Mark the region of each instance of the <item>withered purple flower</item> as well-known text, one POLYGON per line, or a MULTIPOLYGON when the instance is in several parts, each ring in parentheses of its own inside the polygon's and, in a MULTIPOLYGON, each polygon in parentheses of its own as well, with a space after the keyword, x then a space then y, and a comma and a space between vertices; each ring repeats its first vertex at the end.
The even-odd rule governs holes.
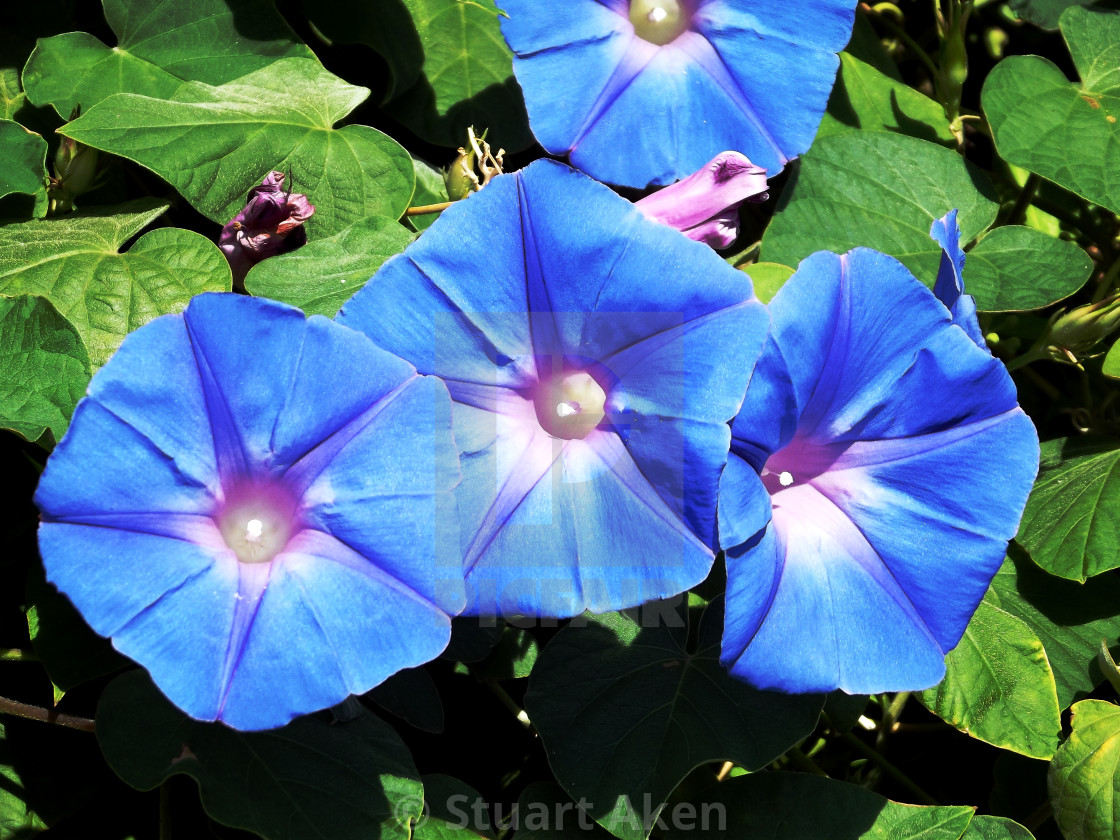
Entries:
POLYGON ((305 244, 308 238, 303 223, 313 215, 315 208, 305 195, 282 190, 286 175, 278 171, 271 171, 258 186, 249 191, 245 208, 223 228, 218 245, 225 254, 232 268, 235 287, 240 289, 250 268, 268 257, 294 250, 305 244))
POLYGON ((636 206, 649 218, 679 230, 690 238, 718 249, 726 248, 737 238, 739 231, 738 207, 746 201, 764 201, 768 198, 766 170, 754 164, 739 152, 727 151, 717 156, 701 169, 684 179, 636 202, 636 206))

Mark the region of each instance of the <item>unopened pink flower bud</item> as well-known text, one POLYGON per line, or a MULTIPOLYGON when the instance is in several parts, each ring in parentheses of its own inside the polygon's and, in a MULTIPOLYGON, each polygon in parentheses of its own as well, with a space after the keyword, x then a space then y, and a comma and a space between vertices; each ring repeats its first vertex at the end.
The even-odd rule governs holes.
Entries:
POLYGON ((764 201, 768 198, 766 170, 753 164, 739 152, 728 151, 720 154, 697 172, 636 202, 636 206, 649 218, 680 230, 690 238, 718 249, 728 247, 739 234, 738 208, 745 201, 764 201))
POLYGON ((264 179, 261 185, 249 190, 246 206, 236 217, 224 226, 219 241, 219 246, 226 255, 233 271, 235 288, 242 288, 245 276, 253 265, 271 256, 293 250, 306 243, 307 237, 303 222, 312 216, 315 209, 305 195, 283 191, 284 173, 272 170, 264 179))

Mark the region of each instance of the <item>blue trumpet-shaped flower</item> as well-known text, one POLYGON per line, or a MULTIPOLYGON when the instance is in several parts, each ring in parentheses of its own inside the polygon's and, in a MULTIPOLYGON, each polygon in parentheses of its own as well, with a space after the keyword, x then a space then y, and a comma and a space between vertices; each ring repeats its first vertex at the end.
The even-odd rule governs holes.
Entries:
MULTIPOLYGON (((486 188, 453 206, 416 242, 390 262, 342 308, 338 318, 447 384, 452 396, 454 433, 462 456, 463 480, 458 489, 470 613, 557 616, 621 608, 680 592, 706 577, 714 558, 716 496, 730 441, 728 423, 739 409, 752 364, 764 341, 768 320, 745 275, 731 268, 709 248, 643 216, 642 212, 606 188, 563 165, 543 160, 518 173, 495 178, 486 188)), ((766 499, 758 500, 756 530, 765 523, 766 499)))
POLYGON ((534 0, 500 0, 509 17, 501 20, 503 34, 515 54, 514 71, 523 90, 534 136, 552 154, 569 154, 572 164, 602 181, 634 187, 668 184, 694 173, 721 150, 738 150, 774 177, 789 160, 808 150, 819 126, 839 65, 837 54, 849 40, 854 20, 855 0, 569 0, 561 4, 534 0))
POLYGON ((1018 406, 1014 387, 1003 365, 978 343, 979 329, 960 282, 962 260, 954 216, 935 223, 934 234, 947 250, 939 288, 944 304, 893 258, 862 248, 841 256, 823 252, 809 256, 771 302, 772 332, 733 427, 732 453, 720 487, 720 539, 727 553, 726 615, 722 659, 732 672, 759 686, 799 692, 841 689, 853 693, 922 689, 938 683, 944 672, 944 654, 955 647, 1015 534, 1038 464, 1038 440, 1031 422, 1018 406), (754 523, 758 497, 769 498, 774 515, 761 532, 754 523))
POLYGON ((39 541, 48 578, 74 602, 90 625, 145 668, 169 699, 195 718, 221 721, 240 729, 268 729, 368 690, 394 672, 435 658, 449 642, 450 619, 464 604, 453 496, 459 472, 450 426, 450 401, 444 386, 351 330, 280 304, 232 295, 202 295, 181 314, 158 318, 133 333, 93 380, 66 435, 49 460, 35 498, 42 514, 39 541))

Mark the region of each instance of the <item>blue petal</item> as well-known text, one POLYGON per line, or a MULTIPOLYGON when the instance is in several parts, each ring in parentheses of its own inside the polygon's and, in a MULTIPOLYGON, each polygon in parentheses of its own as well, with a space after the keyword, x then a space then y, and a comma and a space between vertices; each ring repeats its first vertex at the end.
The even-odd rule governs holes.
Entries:
POLYGON ((282 468, 301 459, 305 461, 311 447, 322 448, 322 444, 390 392, 415 375, 415 370, 410 364, 376 346, 364 335, 342 327, 320 316, 314 316, 307 320, 295 367, 270 436, 270 447, 275 465, 282 468))
MULTIPOLYGON (((929 428, 957 420, 962 412, 991 416, 1014 405, 1014 389, 1008 378, 987 354, 978 354, 956 330, 949 330, 949 313, 897 260, 867 249, 857 249, 842 257, 820 252, 805 260, 771 303, 772 339, 763 356, 780 351, 791 378, 798 416, 798 436, 821 442, 894 437, 913 433, 915 422, 929 428), (982 381, 986 385, 972 389, 970 400, 980 399, 981 405, 953 400, 929 401, 929 387, 948 386, 949 379, 960 384, 982 381), (946 372, 928 380, 935 367, 944 367, 946 372)), ((750 413, 742 412, 736 428, 745 430, 757 415, 752 404, 750 413)))
MULTIPOLYGON (((517 470, 508 479, 518 484, 514 495, 498 493, 484 551, 472 550, 474 562, 468 573, 468 614, 571 616, 588 609, 599 613, 677 594, 705 578, 715 557, 653 490, 615 434, 604 434, 594 441, 551 441, 542 434, 528 445, 524 459, 534 467, 517 470)), ((464 458, 464 483, 492 471, 503 446, 499 443, 488 451, 464 458)))
POLYGON ((454 615, 463 607, 463 573, 455 504, 451 491, 459 479, 458 458, 450 433, 451 407, 445 386, 432 377, 412 377, 370 408, 347 433, 344 445, 316 477, 304 496, 310 526, 330 534, 359 553, 384 576, 390 577, 454 615))
POLYGON ((761 531, 769 520, 771 515, 769 494, 762 482, 756 469, 739 455, 732 453, 720 478, 718 497, 718 537, 720 545, 732 548, 744 545, 761 531))
POLYGON ((350 693, 361 694, 402 668, 423 664, 441 653, 450 638, 450 620, 445 612, 401 586, 396 580, 378 571, 365 558, 328 536, 306 531, 278 558, 251 611, 228 668, 229 676, 219 718, 235 728, 252 730, 279 727, 298 714, 337 703, 350 693))
MULTIPOLYGON (((98 403, 151 443, 154 449, 174 461, 175 470, 200 485, 215 486, 218 478, 213 442, 205 400, 192 348, 181 316, 170 315, 159 318, 126 336, 121 346, 91 382, 88 389, 89 399, 98 403)), ((86 449, 112 448, 108 439, 86 449)), ((122 458, 121 467, 128 463, 122 458)))
POLYGON ((732 455, 720 492, 750 494, 747 468, 762 472, 771 494, 774 516, 764 535, 753 535, 754 520, 734 518, 736 495, 721 503, 721 541, 728 550, 728 595, 724 658, 736 673, 761 686, 794 691, 842 689, 857 693, 924 688, 940 679, 942 655, 956 645, 1015 532, 1038 465, 1037 436, 1017 404, 1014 387, 1002 365, 953 324, 944 306, 894 260, 860 248, 843 257, 820 253, 807 259, 770 305, 774 328, 733 428, 732 455))
POLYGON ((111 637, 115 648, 147 667, 156 683, 173 702, 193 717, 210 721, 217 718, 221 696, 220 670, 229 640, 236 593, 236 560, 229 551, 180 540, 106 527, 61 523, 42 523, 38 537, 48 579, 67 595, 96 632, 111 637))
POLYGON ((559 48, 565 49, 586 43, 596 43, 633 30, 626 16, 625 0, 606 3, 599 0, 571 0, 542 7, 538 0, 498 0, 500 8, 506 13, 500 20, 503 36, 515 52, 535 54, 559 48))
POLYGON ((524 254, 521 242, 521 221, 517 213, 517 181, 513 175, 495 178, 485 189, 445 210, 425 235, 383 265, 373 282, 367 283, 339 312, 335 321, 369 335, 378 345, 408 360, 423 374, 437 373, 445 379, 520 387, 531 378, 535 370, 526 304, 524 254))
POLYGON ((845 0, 800 1, 763 13, 747 3, 701 2, 686 33, 660 48, 634 35, 626 3, 580 0, 559 5, 510 0, 504 4, 511 18, 502 21, 503 33, 515 53, 514 70, 524 93, 534 134, 549 153, 570 155, 572 163, 600 180, 632 187, 669 184, 692 173, 721 151, 734 148, 774 174, 812 143, 835 78, 839 53, 849 38, 854 20, 854 4, 845 0))
POLYGON ((737 561, 744 573, 732 583, 730 559, 722 662, 735 674, 759 687, 794 692, 816 692, 840 688, 852 694, 927 688, 937 683, 944 673, 943 652, 921 622, 914 609, 852 523, 812 487, 802 487, 804 497, 795 503, 776 507, 774 519, 758 546, 737 561))
POLYGON ((963 270, 965 256, 960 246, 960 230, 957 221, 958 211, 954 209, 932 224, 930 236, 941 245, 943 251, 934 290, 935 295, 950 310, 954 323, 962 328, 979 347, 988 349, 979 326, 974 298, 964 293, 963 270))
MULTIPOLYGON (((605 181, 630 186, 665 185, 687 176, 704 166, 718 150, 741 149, 754 162, 777 175, 787 159, 755 109, 748 104, 707 41, 693 32, 651 54, 649 44, 636 38, 630 53, 623 56, 624 84, 618 84, 610 96, 596 102, 597 111, 586 118, 582 129, 568 145, 573 165, 605 181), (620 154, 618 149, 630 147, 628 153, 620 154)), ((560 88, 554 76, 547 84, 560 88)))
MULTIPOLYGON (((786 162, 808 150, 815 137, 837 74, 839 59, 834 51, 803 46, 780 38, 752 37, 743 33, 716 30, 685 44, 692 58, 724 93, 729 106, 743 114, 766 135, 765 145, 756 140, 749 141, 741 150, 755 163, 768 169, 769 178, 780 172, 786 162)), ((723 123, 728 117, 722 116, 716 123, 723 123)))
POLYGON ((183 315, 202 384, 220 471, 224 481, 264 472, 272 461, 272 435, 291 385, 306 332, 306 318, 299 309, 259 298, 246 299, 235 294, 205 294, 194 298, 183 315), (266 346, 273 349, 268 354, 260 351, 266 346))
POLYGON ((190 515, 207 517, 215 506, 215 493, 211 488, 179 468, 184 462, 193 467, 205 462, 195 452, 182 448, 184 458, 173 458, 135 428, 107 409, 93 397, 79 403, 67 434, 56 449, 56 457, 50 458, 36 493, 36 502, 43 511, 44 521, 62 520, 126 528, 154 533, 165 533, 167 528, 190 521, 190 515), (142 527, 137 517, 149 517, 151 527, 142 527))
POLYGON ((1037 470, 1038 439, 1030 420, 1016 407, 996 416, 905 439, 853 444, 814 484, 847 515, 874 548, 944 652, 954 648, 1005 555, 1008 540, 1014 536, 1037 470))
POLYGON ((851 37, 855 14, 855 4, 848 0, 785 0, 776 8, 769 4, 739 0, 703 0, 693 21, 694 28, 707 35, 719 33, 729 38, 737 37, 745 42, 769 38, 785 41, 792 45, 811 48, 824 52, 836 53, 843 49, 851 37))
POLYGON ((445 377, 454 401, 454 428, 463 463, 463 480, 456 493, 463 525, 462 542, 473 595, 470 610, 557 615, 625 607, 702 577, 712 560, 718 480, 728 452, 728 422, 737 411, 768 324, 764 308, 751 297, 750 281, 704 246, 647 219, 628 202, 567 167, 542 160, 513 176, 500 176, 478 194, 452 209, 400 258, 390 263, 343 309, 339 320, 365 330, 375 341, 414 362, 421 371, 445 377), (608 383, 608 425, 583 441, 554 440, 541 428, 529 388, 536 383, 537 363, 550 368, 559 360, 596 370, 608 383), (681 548, 669 552, 679 569, 644 584, 638 559, 648 549, 648 533, 681 548), (511 237, 498 248, 472 238, 483 227, 511 237), (399 320, 380 317, 383 310, 403 313, 399 320), (586 484, 576 505, 573 483, 586 484), (481 307, 461 317, 455 306, 481 307), (596 534, 589 534, 585 522, 596 522, 596 534))

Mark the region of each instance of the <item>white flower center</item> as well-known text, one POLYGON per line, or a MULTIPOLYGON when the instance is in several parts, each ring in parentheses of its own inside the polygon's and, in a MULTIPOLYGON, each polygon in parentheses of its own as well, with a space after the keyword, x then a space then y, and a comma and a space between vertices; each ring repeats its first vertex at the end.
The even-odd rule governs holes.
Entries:
POLYGON ((657 45, 669 44, 687 30, 691 18, 687 4, 688 0, 631 0, 629 14, 629 18, 634 27, 636 33, 640 38, 657 45))
POLYGON ((585 438, 603 419, 606 399, 605 391, 591 375, 583 371, 558 375, 550 381, 539 383, 536 398, 538 419, 545 430, 554 437, 564 439, 585 438))
POLYGON ((267 563, 284 550, 297 528, 296 503, 287 493, 276 488, 248 486, 234 488, 215 518, 224 541, 242 563, 267 563))

